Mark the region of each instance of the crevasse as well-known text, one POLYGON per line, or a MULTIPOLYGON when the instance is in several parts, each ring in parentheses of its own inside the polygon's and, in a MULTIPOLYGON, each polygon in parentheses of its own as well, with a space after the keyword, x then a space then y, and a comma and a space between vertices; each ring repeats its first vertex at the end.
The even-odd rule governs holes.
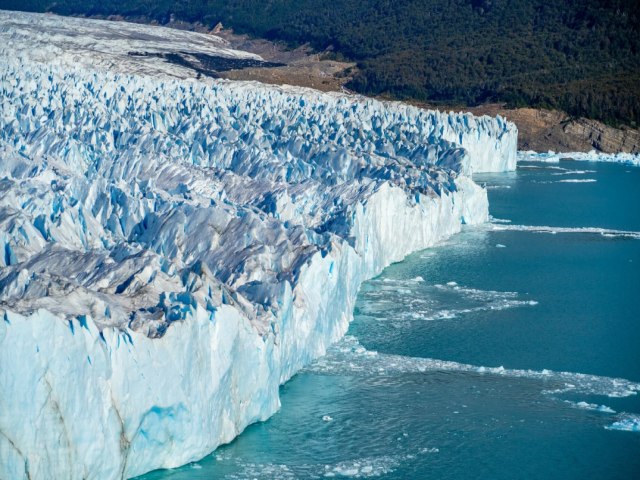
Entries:
POLYGON ((488 216, 487 192, 471 181, 471 172, 515 168, 517 130, 505 120, 425 111, 402 105, 290 87, 268 87, 260 84, 172 79, 164 75, 128 75, 38 61, 3 49, 0 61, 0 478, 124 478, 197 460, 237 435, 250 423, 266 419, 279 408, 278 387, 346 332, 360 284, 389 265, 460 230, 462 224, 485 222, 488 216))

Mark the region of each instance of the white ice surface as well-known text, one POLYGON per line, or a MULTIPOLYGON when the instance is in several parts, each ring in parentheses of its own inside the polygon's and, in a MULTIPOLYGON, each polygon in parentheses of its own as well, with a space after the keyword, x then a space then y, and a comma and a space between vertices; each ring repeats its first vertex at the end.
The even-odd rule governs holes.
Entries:
POLYGON ((517 131, 504 120, 423 111, 412 107, 297 88, 191 79, 193 74, 171 65, 125 55, 130 44, 145 50, 201 49, 221 55, 243 56, 211 37, 159 28, 0 11, 0 467, 0 478, 123 478, 195 461, 234 437, 250 423, 268 418, 279 408, 278 387, 345 334, 360 284, 411 252, 431 246, 469 224, 488 220, 487 193, 469 179, 470 172, 514 167, 517 131))
POLYGON ((193 78, 197 73, 185 67, 168 63, 157 57, 132 56, 128 54, 142 52, 156 54, 163 54, 180 52, 199 53, 230 58, 262 60, 260 56, 247 52, 232 49, 225 40, 217 36, 166 28, 122 22, 65 17, 0 10, 0 30, 1 48, 19 55, 27 53, 32 60, 63 66, 73 65, 135 74, 161 74, 178 78, 193 78))

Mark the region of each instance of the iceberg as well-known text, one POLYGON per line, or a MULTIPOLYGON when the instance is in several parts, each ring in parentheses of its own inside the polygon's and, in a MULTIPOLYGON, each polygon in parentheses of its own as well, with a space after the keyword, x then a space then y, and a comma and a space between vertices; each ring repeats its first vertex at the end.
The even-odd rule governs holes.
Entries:
POLYGON ((640 417, 636 414, 622 414, 620 419, 610 425, 604 428, 608 430, 613 430, 633 432, 640 432, 640 417))
POLYGON ((183 48, 243 58, 213 37, 152 27, 0 11, 0 478, 130 478, 158 468, 172 468, 197 460, 235 437, 249 424, 269 418, 279 409, 278 387, 346 334, 360 284, 413 252, 432 245, 459 231, 462 225, 488 221, 487 193, 470 179, 473 172, 515 168, 517 129, 504 119, 435 112, 343 94, 324 94, 308 89, 196 78, 195 72, 153 58, 127 55, 128 42, 139 42, 136 48, 169 52, 183 48))

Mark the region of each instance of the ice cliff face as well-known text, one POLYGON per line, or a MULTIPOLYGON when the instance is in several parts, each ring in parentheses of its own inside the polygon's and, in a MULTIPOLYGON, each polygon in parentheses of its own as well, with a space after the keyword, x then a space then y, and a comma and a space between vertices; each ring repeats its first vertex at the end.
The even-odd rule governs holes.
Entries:
MULTIPOLYGON (((87 49, 53 62, 46 52, 30 50, 28 34, 16 45, 16 19, 2 13, 0 21, 0 119, 0 478, 123 478, 196 460, 234 437, 250 423, 268 418, 279 408, 278 387, 345 333, 361 282, 380 273, 385 266, 459 231, 461 224, 486 221, 487 193, 468 178, 472 170, 512 167, 516 152, 516 128, 501 120, 428 112, 400 105, 256 84, 189 80, 146 64, 140 75, 105 72, 100 60, 93 68, 87 49)), ((58 35, 71 28, 59 19, 58 35)))

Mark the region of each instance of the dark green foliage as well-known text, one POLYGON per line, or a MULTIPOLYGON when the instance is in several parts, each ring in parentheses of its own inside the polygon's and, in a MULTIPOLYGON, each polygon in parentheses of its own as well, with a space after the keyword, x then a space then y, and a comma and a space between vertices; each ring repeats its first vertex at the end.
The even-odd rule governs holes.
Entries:
POLYGON ((318 50, 332 49, 335 55, 356 61, 360 69, 349 86, 362 93, 446 104, 474 105, 490 101, 506 102, 510 105, 559 108, 573 115, 599 119, 611 124, 640 125, 640 0, 358 0, 57 0, 0 0, 0 8, 40 11, 49 10, 64 14, 119 14, 132 17, 141 16, 167 22, 173 13, 177 19, 214 25, 219 21, 237 31, 293 44, 309 43, 318 50))

